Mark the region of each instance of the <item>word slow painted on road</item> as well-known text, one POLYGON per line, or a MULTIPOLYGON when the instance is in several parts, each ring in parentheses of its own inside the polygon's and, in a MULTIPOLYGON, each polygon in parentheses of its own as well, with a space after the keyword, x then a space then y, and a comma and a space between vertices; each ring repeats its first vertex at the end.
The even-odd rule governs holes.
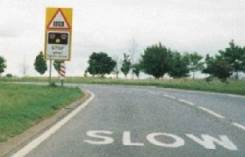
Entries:
MULTIPOLYGON (((185 134, 184 137, 190 139, 195 143, 199 145, 205 149, 212 150, 217 148, 217 146, 223 147, 225 149, 232 151, 236 151, 239 149, 238 148, 231 140, 227 135, 219 135, 216 137, 206 134, 202 134, 198 136, 193 134, 185 134)), ((157 146, 167 148, 176 148, 183 147, 186 143, 184 138, 174 134, 162 132, 153 132, 155 133, 150 133, 146 135, 146 141, 151 144, 157 146)), ((112 131, 104 130, 91 130, 86 132, 86 137, 84 140, 85 143, 92 145, 106 145, 113 144, 114 142, 113 133, 112 131)), ((138 141, 134 140, 133 135, 134 134, 129 131, 124 131, 122 134, 122 145, 127 146, 136 146, 141 147, 145 145, 145 143, 138 141)))

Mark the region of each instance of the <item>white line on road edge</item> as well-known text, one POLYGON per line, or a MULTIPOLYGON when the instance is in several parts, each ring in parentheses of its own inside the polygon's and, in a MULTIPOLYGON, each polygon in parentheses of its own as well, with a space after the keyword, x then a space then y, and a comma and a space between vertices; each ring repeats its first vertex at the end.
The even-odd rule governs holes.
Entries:
POLYGON ((232 123, 232 125, 237 127, 245 131, 245 126, 242 125, 238 123, 233 122, 235 123, 232 123))
MULTIPOLYGON (((171 99, 177 100, 177 101, 191 106, 195 106, 196 105, 192 102, 188 101, 184 99, 178 99, 177 97, 165 94, 163 94, 163 96, 171 99)), ((200 106, 198 106, 198 108, 208 113, 209 113, 209 114, 221 119, 225 119, 225 118, 224 116, 213 111, 207 108, 200 106)), ((245 131, 245 126, 242 125, 238 123, 233 122, 232 125, 236 127, 245 131)))
POLYGON ((59 121, 55 124, 53 126, 38 137, 30 142, 21 149, 11 156, 12 157, 23 157, 33 150, 35 148, 44 141, 52 135, 64 125, 77 114, 89 104, 89 102, 93 100, 94 96, 94 94, 88 91, 91 95, 91 97, 78 107, 65 117, 61 120, 59 121))
POLYGON ((172 99, 176 99, 176 97, 169 95, 165 94, 162 96, 172 99))
POLYGON ((224 119, 225 117, 215 112, 204 107, 202 107, 200 106, 199 108, 204 111, 205 111, 210 114, 218 118, 224 119))
POLYGON ((192 102, 182 99, 178 99, 178 101, 186 104, 191 106, 195 106, 196 105, 192 102))
POLYGON ((168 91, 179 92, 192 93, 196 94, 194 93, 199 94, 197 93, 201 94, 210 95, 218 96, 216 95, 221 96, 227 96, 235 98, 245 98, 245 96, 243 95, 230 94, 224 93, 212 92, 208 91, 210 92, 206 91, 200 91, 192 90, 182 89, 166 88, 161 88, 161 90, 168 91))

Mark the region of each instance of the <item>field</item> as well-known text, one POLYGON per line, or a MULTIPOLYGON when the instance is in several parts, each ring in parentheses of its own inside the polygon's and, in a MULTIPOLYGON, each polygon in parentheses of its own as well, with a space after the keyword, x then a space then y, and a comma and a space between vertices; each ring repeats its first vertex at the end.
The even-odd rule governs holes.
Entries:
MULTIPOLYGON (((156 80, 152 79, 144 80, 133 80, 117 79, 101 78, 97 78, 71 77, 67 77, 65 81, 65 82, 72 83, 76 83, 97 84, 110 84, 127 85, 131 85, 150 86, 154 86, 166 88, 174 88, 192 90, 207 91, 223 93, 230 93, 234 94, 245 95, 245 80, 229 80, 228 83, 224 83, 219 81, 220 80, 214 80, 210 82, 203 80, 180 79, 164 80, 156 80)), ((45 77, 26 77, 24 78, 18 79, 14 78, 10 79, 4 79, 7 81, 13 81, 42 82, 47 82, 49 78, 45 77)), ((53 78, 54 81, 58 81, 58 78, 53 78)))
POLYGON ((50 116, 55 113, 59 109, 64 106, 81 97, 84 94, 77 88, 68 88, 54 87, 31 85, 23 85, 7 83, 0 83, 0 142, 4 142, 9 138, 21 133, 33 125, 37 123, 43 119, 50 116))

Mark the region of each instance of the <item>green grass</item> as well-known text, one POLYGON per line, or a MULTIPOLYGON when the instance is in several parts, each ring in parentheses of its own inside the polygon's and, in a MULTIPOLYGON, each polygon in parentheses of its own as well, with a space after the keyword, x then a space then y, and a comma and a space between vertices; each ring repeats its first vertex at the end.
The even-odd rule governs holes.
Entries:
POLYGON ((77 88, 64 88, 58 87, 54 88, 46 86, 29 85, 25 85, 6 83, 0 83, 0 142, 4 142, 9 138, 21 133, 30 127, 37 123, 43 119, 52 115, 59 109, 64 106, 81 97, 84 94, 77 88))
MULTIPOLYGON (((230 93, 234 94, 245 95, 245 80, 231 80, 227 83, 220 82, 219 80, 215 80, 210 82, 206 82, 205 80, 198 80, 184 79, 162 80, 129 80, 117 79, 119 80, 113 79, 94 78, 72 77, 67 77, 65 81, 65 82, 74 83, 98 84, 108 84, 129 85, 150 86, 154 86, 166 88, 172 88, 183 89, 192 90, 207 91, 223 93, 230 93)), ((5 81, 30 81, 41 82, 48 81, 48 77, 24 77, 26 78, 18 79, 14 78, 10 79, 5 79, 5 81)), ((58 80, 58 78, 53 78, 54 80, 58 80)))

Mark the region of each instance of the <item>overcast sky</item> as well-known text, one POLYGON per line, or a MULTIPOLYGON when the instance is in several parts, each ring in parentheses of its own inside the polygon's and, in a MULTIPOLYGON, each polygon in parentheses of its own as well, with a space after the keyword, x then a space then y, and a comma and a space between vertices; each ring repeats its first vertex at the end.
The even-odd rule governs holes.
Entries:
POLYGON ((5 72, 21 75, 24 62, 28 65, 28 75, 38 75, 33 69, 34 59, 38 52, 44 49, 44 33, 45 11, 46 7, 73 7, 73 32, 72 55, 71 62, 67 63, 67 71, 68 75, 81 75, 87 66, 88 55, 95 51, 103 51, 107 52, 114 58, 121 57, 123 52, 128 52, 133 38, 137 44, 137 57, 141 54, 146 46, 159 42, 161 42, 168 47, 183 52, 187 51, 190 52, 196 51, 204 56, 206 53, 215 54, 220 49, 224 49, 232 38, 240 45, 245 46, 245 0, 143 0, 0 0, 0 55, 6 58, 8 67, 5 72))

